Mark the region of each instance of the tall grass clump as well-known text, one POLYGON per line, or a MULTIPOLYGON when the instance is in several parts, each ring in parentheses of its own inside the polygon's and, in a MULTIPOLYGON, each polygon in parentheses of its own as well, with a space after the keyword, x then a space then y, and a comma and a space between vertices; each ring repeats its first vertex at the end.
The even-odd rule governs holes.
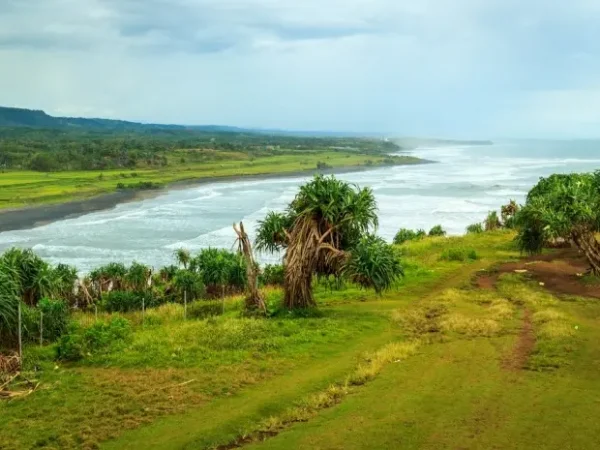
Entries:
POLYGON ((443 251, 440 257, 441 260, 446 261, 456 261, 463 262, 469 260, 473 261, 479 259, 479 257, 475 249, 471 248, 456 247, 452 248, 448 248, 443 251))
POLYGON ((475 223, 468 226, 467 226, 466 230, 467 234, 479 234, 483 233, 484 230, 482 224, 480 223, 475 223))

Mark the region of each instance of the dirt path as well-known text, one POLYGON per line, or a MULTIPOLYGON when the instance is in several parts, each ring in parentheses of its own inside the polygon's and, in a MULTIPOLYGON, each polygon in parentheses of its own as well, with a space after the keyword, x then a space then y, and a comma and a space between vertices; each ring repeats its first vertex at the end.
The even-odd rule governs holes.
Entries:
POLYGON ((523 324, 516 344, 510 353, 505 358, 502 363, 502 368, 506 370, 513 371, 522 370, 525 366, 529 357, 532 352, 535 345, 535 337, 533 327, 531 310, 525 309, 524 311, 523 324))
POLYGON ((490 289, 494 287, 499 276, 504 273, 522 273, 543 284, 545 288, 557 294, 562 294, 596 298, 600 299, 600 283, 586 282, 584 275, 589 267, 585 258, 574 249, 569 249, 560 250, 549 254, 526 258, 520 261, 503 264, 491 271, 479 274, 476 280, 476 286, 483 289, 490 289))

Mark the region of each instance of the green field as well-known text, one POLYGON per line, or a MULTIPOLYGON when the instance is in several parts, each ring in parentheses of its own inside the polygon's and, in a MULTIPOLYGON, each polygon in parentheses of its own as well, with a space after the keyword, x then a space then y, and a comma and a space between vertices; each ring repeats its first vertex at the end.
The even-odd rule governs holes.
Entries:
MULTIPOLYGON (((300 449, 523 448, 593 448, 600 430, 597 418, 600 399, 599 361, 600 303, 590 298, 560 296, 517 274, 502 274, 493 288, 477 288, 473 276, 501 262, 518 260, 512 233, 503 231, 455 238, 430 238, 398 247, 407 275, 395 288, 381 297, 349 285, 338 290, 320 283, 315 290, 319 308, 306 316, 280 315, 266 319, 240 318, 241 298, 228 299, 224 316, 182 321, 181 305, 166 305, 149 312, 143 327, 138 312, 126 315, 134 325, 134 341, 108 352, 91 356, 80 363, 54 363, 53 347, 27 347, 25 375, 41 383, 37 390, 26 398, 0 403, 0 449, 37 448, 232 448, 239 445, 251 448, 300 449), (441 257, 448 249, 473 250, 478 258, 470 262, 450 262, 441 257), (527 323, 532 327, 532 348, 521 352, 527 323)), ((280 299, 281 291, 268 290, 270 300, 280 299)))
POLYGON ((213 152, 205 150, 183 150, 170 155, 169 165, 159 168, 148 169, 142 168, 99 171, 69 171, 59 172, 7 171, 0 174, 0 209, 15 208, 43 204, 57 203, 88 198, 116 191, 119 182, 126 186, 144 182, 157 183, 161 185, 186 180, 200 180, 205 178, 238 177, 279 173, 283 174, 302 171, 315 171, 319 162, 326 164, 332 168, 373 167, 385 164, 409 164, 420 163, 419 159, 411 157, 390 157, 338 151, 324 152, 304 152, 297 154, 281 151, 281 155, 254 157, 242 152, 213 152))

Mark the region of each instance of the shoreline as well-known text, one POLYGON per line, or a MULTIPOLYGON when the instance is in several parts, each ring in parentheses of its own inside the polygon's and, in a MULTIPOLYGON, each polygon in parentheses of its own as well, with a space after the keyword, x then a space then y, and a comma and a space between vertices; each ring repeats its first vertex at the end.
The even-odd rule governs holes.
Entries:
POLYGON ((321 170, 315 169, 309 169, 297 171, 256 174, 194 178, 173 182, 158 190, 126 190, 109 193, 89 198, 48 205, 37 205, 14 209, 0 210, 0 232, 30 229, 46 225, 57 221, 79 217, 91 213, 111 209, 121 204, 153 198, 166 193, 171 190, 179 190, 194 186, 206 184, 254 180, 258 181, 276 178, 289 178, 322 174, 340 174, 375 170, 387 167, 415 165, 435 163, 435 161, 421 160, 415 163, 392 165, 341 167, 321 170))

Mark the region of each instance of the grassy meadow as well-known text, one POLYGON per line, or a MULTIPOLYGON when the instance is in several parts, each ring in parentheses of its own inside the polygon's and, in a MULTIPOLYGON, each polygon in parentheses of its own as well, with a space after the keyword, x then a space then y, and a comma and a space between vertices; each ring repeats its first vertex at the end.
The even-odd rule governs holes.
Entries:
MULTIPOLYGON (((130 320, 133 334, 76 363, 55 362, 54 346, 26 347, 24 375, 41 383, 37 391, 25 398, 0 403, 0 448, 166 448, 301 448, 312 449, 357 448, 589 448, 600 431, 596 418, 600 396, 599 368, 600 304, 588 298, 557 296, 520 274, 502 274, 493 288, 476 287, 473 278, 499 263, 519 259, 511 232, 502 231, 449 238, 428 238, 397 246, 407 276, 382 297, 350 285, 339 288, 321 282, 315 289, 319 309, 302 314, 274 309, 268 320, 241 316, 242 298, 227 298, 223 313, 208 316, 191 304, 185 321, 181 305, 168 304, 147 311, 143 324, 138 313, 118 314, 130 320), (468 255, 464 261, 448 258, 448 254, 468 255)), ((267 305, 278 305, 283 293, 274 288, 267 290, 267 305)), ((90 327, 90 316, 78 315, 82 327, 90 327)), ((97 319, 103 323, 118 315, 104 313, 97 319)))
POLYGON ((334 168, 349 168, 363 166, 376 166, 386 164, 405 164, 420 163, 419 159, 407 156, 393 157, 339 151, 319 152, 294 152, 281 150, 279 155, 265 156, 251 156, 247 153, 237 152, 202 150, 180 150, 169 153, 167 166, 156 168, 144 168, 95 171, 81 171, 41 172, 18 170, 8 170, 0 173, 0 209, 15 208, 43 204, 61 203, 72 200, 79 200, 116 191, 119 183, 128 186, 150 182, 161 186, 179 181, 215 178, 240 177, 252 175, 280 174, 316 170, 318 162, 334 168))

